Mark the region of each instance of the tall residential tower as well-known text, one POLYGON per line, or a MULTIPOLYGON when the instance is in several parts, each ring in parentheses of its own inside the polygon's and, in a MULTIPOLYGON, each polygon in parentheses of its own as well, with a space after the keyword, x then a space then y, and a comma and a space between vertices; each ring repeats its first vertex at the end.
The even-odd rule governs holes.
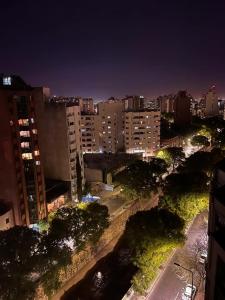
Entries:
POLYGON ((43 97, 44 88, 34 88, 28 85, 18 76, 7 76, 1 75, 0 78, 0 197, 0 201, 12 209, 14 217, 14 221, 16 225, 28 225, 36 223, 47 215, 43 170, 39 143, 39 139, 36 115, 36 102, 39 97, 43 97))

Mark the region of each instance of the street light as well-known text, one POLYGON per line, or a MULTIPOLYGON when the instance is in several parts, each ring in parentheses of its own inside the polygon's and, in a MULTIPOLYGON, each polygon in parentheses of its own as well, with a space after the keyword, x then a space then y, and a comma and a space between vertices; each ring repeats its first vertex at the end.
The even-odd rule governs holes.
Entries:
POLYGON ((193 294, 193 271, 191 271, 191 270, 186 268, 175 262, 174 261, 174 265, 175 265, 182 268, 187 271, 191 273, 191 284, 192 288, 191 295, 191 300, 193 297, 192 298, 193 294))

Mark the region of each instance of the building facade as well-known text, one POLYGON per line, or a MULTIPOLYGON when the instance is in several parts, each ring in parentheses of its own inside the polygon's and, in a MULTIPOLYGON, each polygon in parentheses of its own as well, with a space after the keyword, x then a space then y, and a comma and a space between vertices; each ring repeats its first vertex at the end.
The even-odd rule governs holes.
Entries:
POLYGON ((125 110, 132 110, 136 111, 142 109, 146 108, 145 107, 145 100, 143 96, 128 96, 121 101, 124 101, 124 106, 125 110))
POLYGON ((191 121, 191 98, 187 93, 186 91, 180 91, 175 95, 174 100, 174 123, 178 126, 182 126, 182 127, 190 125, 191 121))
POLYGON ((210 199, 209 211, 208 232, 209 237, 208 244, 208 255, 206 273, 206 281, 205 300, 225 300, 225 204, 224 200, 225 196, 225 159, 216 166, 214 173, 214 178, 212 182, 212 189, 210 199))
POLYGON ((15 225, 28 225, 36 223, 47 216, 47 211, 45 195, 45 189, 42 162, 39 144, 39 133, 37 125, 36 108, 36 102, 40 96, 41 98, 43 94, 39 92, 43 88, 34 88, 29 86, 18 76, 2 76, 0 78, 0 151, 0 197, 1 201, 11 208, 13 212, 15 225))
POLYGON ((166 96, 161 96, 156 99, 160 102, 159 103, 161 113, 173 113, 174 111, 174 99, 173 95, 164 95, 166 96))
POLYGON ((81 100, 81 104, 80 106, 82 115, 83 114, 94 114, 94 102, 92 98, 84 98, 81 100))
POLYGON ((81 129, 82 147, 83 153, 96 153, 100 152, 99 136, 99 132, 98 127, 99 119, 98 115, 94 114, 82 114, 81 117, 81 129))
POLYGON ((205 100, 205 116, 208 117, 219 115, 218 97, 216 91, 216 87, 214 86, 212 86, 206 94, 204 98, 205 100))
POLYGON ((148 159, 149 157, 153 156, 155 152, 160 148, 160 110, 145 110, 141 111, 125 111, 125 148, 127 153, 142 153, 144 159, 148 159))
POLYGON ((99 135, 99 146, 100 152, 115 153, 124 149, 124 105, 123 101, 115 100, 110 100, 98 103, 97 106, 98 119, 97 124, 97 131, 99 135))
POLYGON ((37 106, 40 135, 40 143, 43 155, 43 163, 45 175, 46 178, 64 181, 68 183, 69 187, 69 198, 73 201, 78 201, 81 197, 82 189, 85 182, 84 176, 83 157, 81 141, 81 134, 80 129, 81 125, 80 112, 80 106, 70 101, 66 101, 57 99, 45 99, 45 101, 40 101, 37 106))

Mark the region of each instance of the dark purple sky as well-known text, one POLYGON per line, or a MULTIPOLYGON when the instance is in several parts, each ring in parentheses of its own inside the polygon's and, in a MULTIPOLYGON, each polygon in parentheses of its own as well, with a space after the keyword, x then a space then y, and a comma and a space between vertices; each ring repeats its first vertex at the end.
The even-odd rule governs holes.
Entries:
POLYGON ((97 99, 112 96, 121 96, 127 94, 142 94, 146 96, 156 96, 160 94, 185 89, 198 96, 212 84, 216 83, 219 95, 225 96, 225 1, 213 0, 148 0, 144 1, 110 0, 72 0, 16 0, 8 1, 1 1, 0 16, 0 72, 20 74, 29 84, 50 86, 53 94, 62 95, 70 95, 91 96, 97 99))

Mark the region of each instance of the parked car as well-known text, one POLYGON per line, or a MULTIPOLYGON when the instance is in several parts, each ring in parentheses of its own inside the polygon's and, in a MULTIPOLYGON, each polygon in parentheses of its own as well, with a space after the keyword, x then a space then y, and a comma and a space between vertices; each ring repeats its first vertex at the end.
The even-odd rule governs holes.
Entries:
POLYGON ((196 292, 196 288, 193 284, 193 289, 191 284, 187 284, 182 295, 182 300, 193 300, 195 296, 196 292))

